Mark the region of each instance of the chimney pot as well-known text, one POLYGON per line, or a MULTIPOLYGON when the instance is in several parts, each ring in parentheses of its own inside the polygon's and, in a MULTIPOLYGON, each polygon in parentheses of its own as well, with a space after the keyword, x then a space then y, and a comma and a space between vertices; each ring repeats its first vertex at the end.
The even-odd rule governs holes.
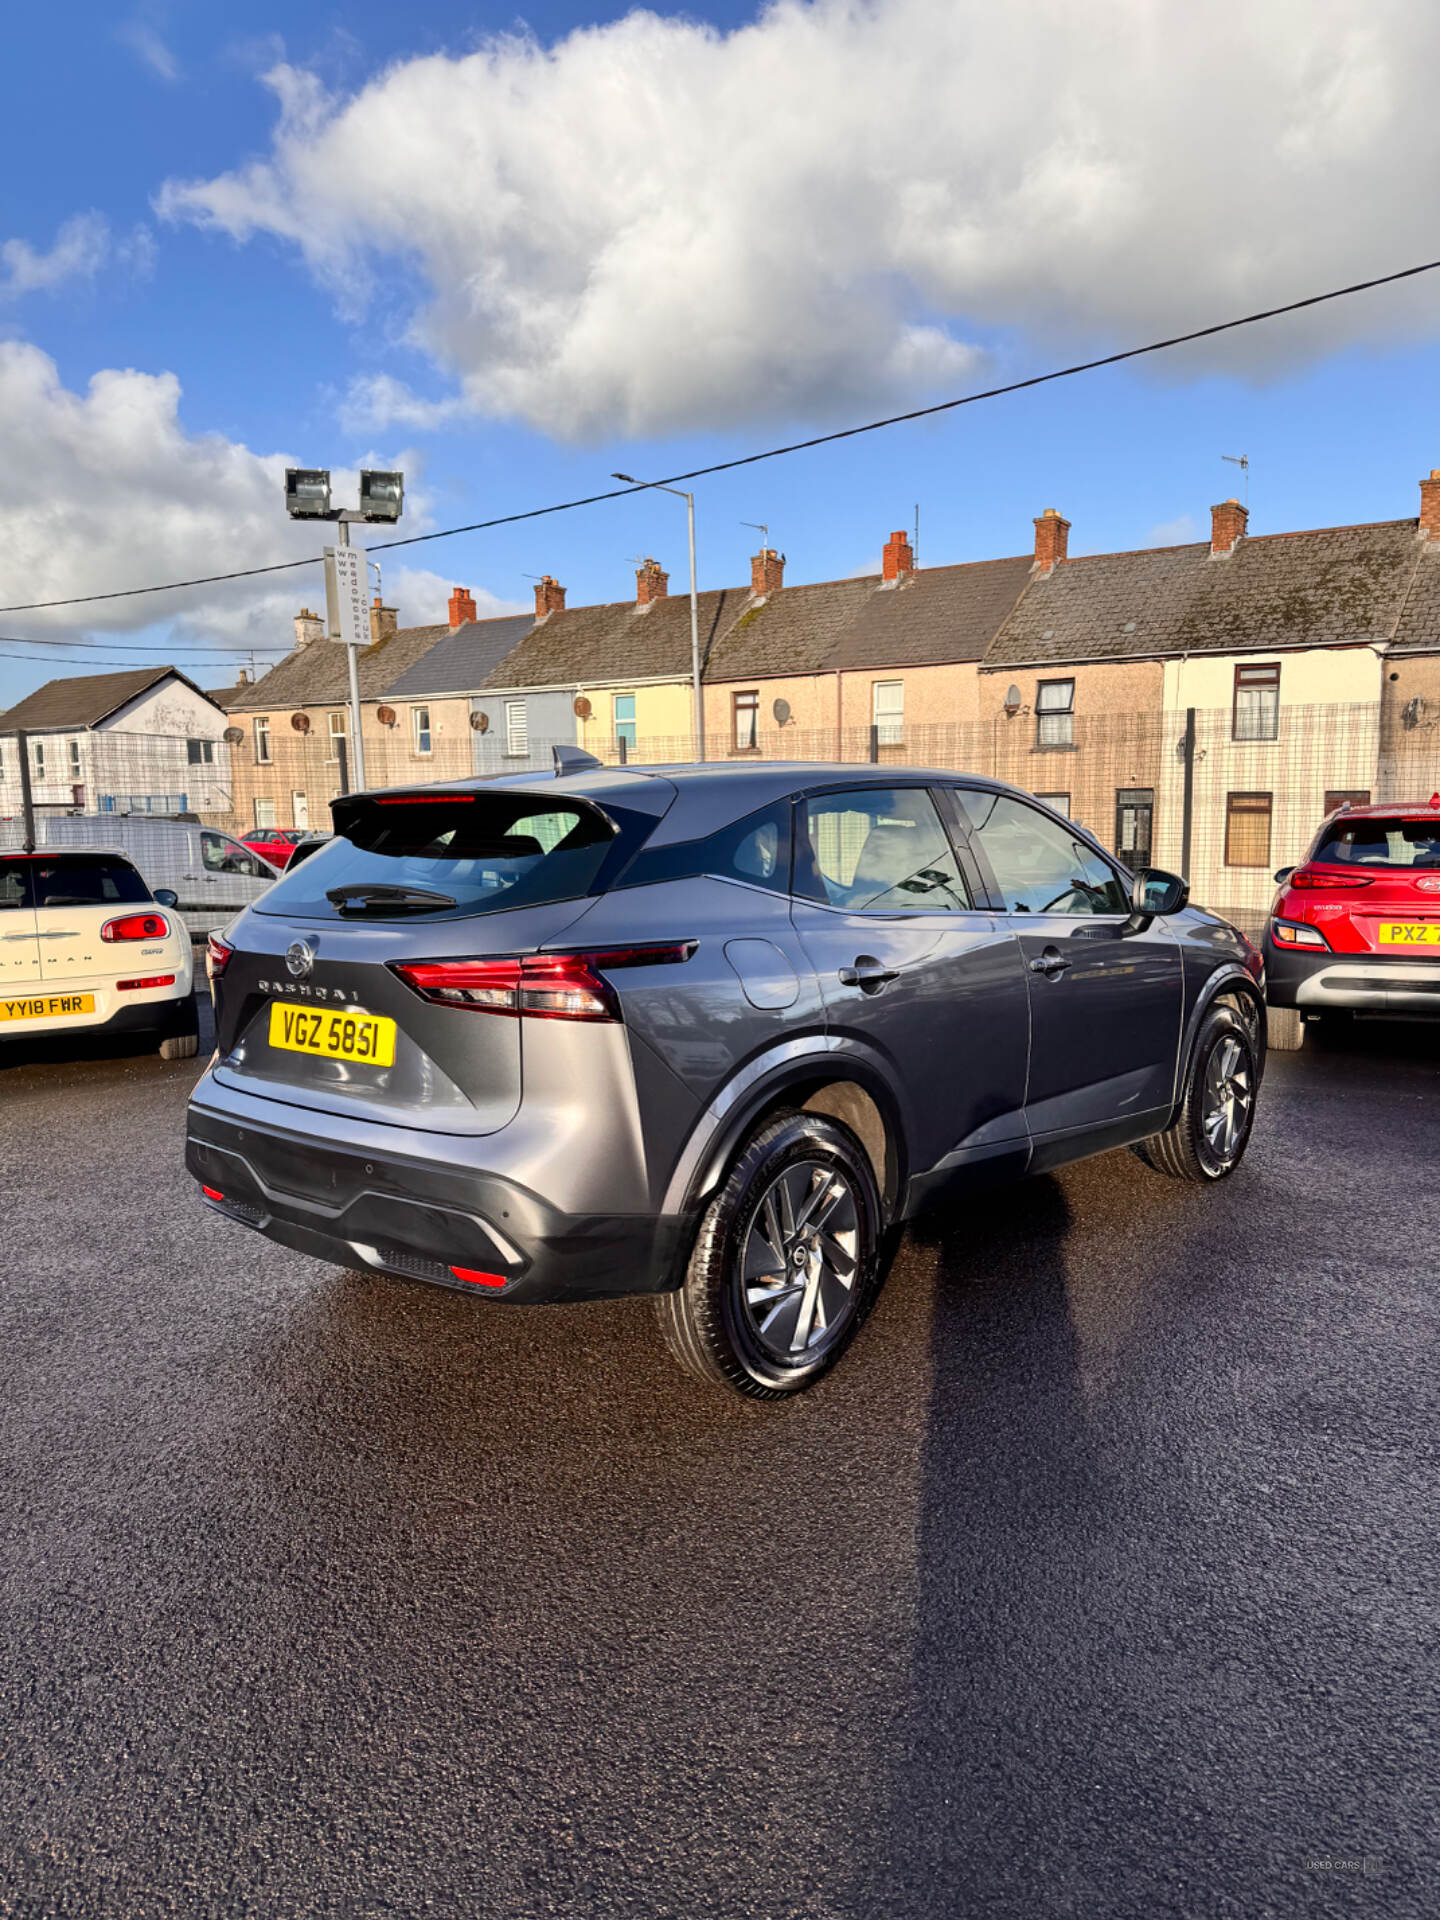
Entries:
POLYGON ((1246 532, 1249 511, 1232 497, 1212 507, 1212 524, 1211 557, 1223 557, 1232 553, 1246 532))
POLYGON ((1429 478, 1420 482, 1421 505, 1419 519, 1419 533, 1428 541, 1440 541, 1440 469, 1431 470, 1429 478))
POLYGON ((882 560, 882 579, 888 583, 896 582, 914 569, 914 558, 907 531, 901 530, 892 533, 883 549, 882 560))
POLYGON ((783 575, 786 557, 767 547, 752 557, 752 595, 758 598, 780 590, 783 586, 783 575))
POLYGON ((398 629, 398 618, 396 609, 383 605, 378 591, 374 598, 370 611, 370 627, 372 644, 388 638, 394 635, 398 629))
POLYGON ((663 600, 668 594, 668 575, 653 558, 647 556, 637 571, 637 606, 643 607, 655 601, 663 600))
POLYGON ((1068 555, 1068 535, 1071 524, 1060 515, 1057 509, 1050 507, 1034 520, 1035 540, 1033 571, 1040 574, 1049 574, 1056 565, 1064 563, 1068 555))
POLYGON ((535 585, 535 615, 537 622, 553 612, 565 611, 566 589, 546 573, 535 585))
POLYGON ((452 592, 449 603, 449 627, 453 631, 465 624, 475 621, 477 617, 476 605, 469 589, 457 587, 452 592))

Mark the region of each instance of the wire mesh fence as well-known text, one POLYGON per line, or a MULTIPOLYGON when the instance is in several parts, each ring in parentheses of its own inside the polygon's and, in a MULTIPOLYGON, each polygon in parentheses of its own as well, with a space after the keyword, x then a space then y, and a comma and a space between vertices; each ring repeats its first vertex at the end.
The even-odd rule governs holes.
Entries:
MULTIPOLYGON (((1027 713, 980 722, 853 729, 785 727, 761 731, 749 749, 718 733, 706 740, 706 759, 719 762, 775 761, 960 771, 1010 781, 1078 822, 1132 866, 1151 864, 1187 874, 1194 898, 1254 932, 1273 897, 1273 871, 1301 860, 1324 814, 1345 801, 1426 801, 1440 786, 1440 728, 1387 718, 1378 703, 1272 707, 1258 718, 1225 709, 1064 716, 1058 727, 1027 713)), ((262 827, 327 828, 331 802, 355 784, 348 740, 328 731, 277 731, 260 743, 249 737, 239 746, 157 735, 91 734, 78 761, 53 742, 29 741, 35 811, 188 813, 237 835, 262 827)), ((574 748, 576 740, 531 740, 523 753, 510 753, 463 725, 427 736, 366 725, 364 784, 371 788, 548 770, 556 744, 574 748)), ((693 759, 690 736, 598 738, 587 728, 586 749, 609 766, 669 765, 693 759)), ((20 813, 17 739, 0 735, 0 819, 20 813)))

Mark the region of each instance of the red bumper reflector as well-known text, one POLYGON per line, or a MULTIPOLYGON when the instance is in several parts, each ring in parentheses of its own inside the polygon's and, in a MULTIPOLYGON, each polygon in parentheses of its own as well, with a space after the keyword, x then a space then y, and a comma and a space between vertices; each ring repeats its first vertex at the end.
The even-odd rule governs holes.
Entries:
POLYGON ((202 1192, 206 1198, 216 1201, 223 1201, 224 1197, 223 1193, 208 1186, 202 1184, 202 1192))
POLYGON ((450 1271, 454 1277, 467 1284, 489 1287, 504 1287, 507 1283, 507 1276, 482 1271, 451 1267, 450 1271))
POLYGON ((117 991, 153 989, 175 984, 176 975, 155 976, 117 982, 117 991))

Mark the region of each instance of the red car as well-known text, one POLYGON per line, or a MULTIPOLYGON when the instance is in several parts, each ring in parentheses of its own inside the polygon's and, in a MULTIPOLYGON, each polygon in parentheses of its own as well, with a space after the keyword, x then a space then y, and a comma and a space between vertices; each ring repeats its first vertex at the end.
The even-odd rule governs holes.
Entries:
POLYGON ((274 867, 282 870, 290 860, 295 845, 307 835, 303 831, 274 828, 260 828, 242 836, 244 844, 258 852, 274 867))
POLYGON ((1293 1047, 1303 1042, 1305 1026, 1317 1020, 1336 1026, 1360 1011, 1440 1016, 1440 796, 1427 803, 1343 807, 1324 820, 1302 865, 1280 870, 1275 877, 1279 887, 1265 931, 1264 944, 1272 1046, 1293 1047))

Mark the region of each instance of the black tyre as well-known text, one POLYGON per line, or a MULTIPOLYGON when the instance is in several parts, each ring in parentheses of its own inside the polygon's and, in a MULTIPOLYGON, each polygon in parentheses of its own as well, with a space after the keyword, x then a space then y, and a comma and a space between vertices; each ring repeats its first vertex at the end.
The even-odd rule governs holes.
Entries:
POLYGON ((1271 1006, 1267 1010, 1267 1041, 1269 1050, 1276 1052, 1298 1051, 1303 1047, 1306 1036, 1305 1026, 1297 1009, 1271 1006))
POLYGON ((1253 1124, 1259 1075, 1255 1041, 1247 1024, 1233 1008, 1222 1006, 1212 1009, 1203 1022, 1193 1052, 1183 1097, 1171 1128, 1140 1144, 1136 1151, 1148 1166, 1170 1177, 1197 1183, 1212 1183, 1228 1176, 1239 1165, 1247 1146, 1253 1124))
POLYGON ((833 1366, 870 1309, 878 1287, 881 1208, 871 1161, 854 1135, 831 1118, 790 1110, 765 1121, 748 1140, 702 1218, 684 1284, 656 1301, 661 1325, 672 1352, 697 1377, 755 1398, 777 1399, 802 1390, 833 1366))

